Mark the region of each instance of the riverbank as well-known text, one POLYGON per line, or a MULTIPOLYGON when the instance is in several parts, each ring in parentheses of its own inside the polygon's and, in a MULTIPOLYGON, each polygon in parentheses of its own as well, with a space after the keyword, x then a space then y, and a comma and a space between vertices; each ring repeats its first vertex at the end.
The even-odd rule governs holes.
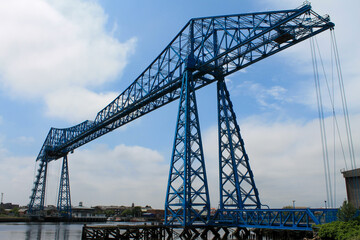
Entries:
POLYGON ((5 223, 10 222, 8 223, 17 222, 83 222, 106 222, 106 218, 93 218, 89 217, 83 218, 70 218, 72 219, 57 217, 52 217, 48 216, 50 217, 33 218, 27 217, 0 217, 0 221, 1 223, 5 223))
POLYGON ((26 217, 0 217, 0 222, 30 222, 30 218, 26 217))

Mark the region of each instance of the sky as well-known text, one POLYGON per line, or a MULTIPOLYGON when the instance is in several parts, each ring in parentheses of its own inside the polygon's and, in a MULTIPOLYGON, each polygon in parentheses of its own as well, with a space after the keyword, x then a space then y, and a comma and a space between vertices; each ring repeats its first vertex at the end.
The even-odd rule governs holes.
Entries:
MULTIPOLYGON (((167 1, 163 0, 146 1, 80 0, 14 0, 0 2, 0 192, 5 194, 3 201, 23 205, 28 205, 38 164, 35 160, 50 128, 67 128, 88 119, 93 120, 98 112, 125 89, 152 62, 187 22, 190 18, 298 8, 304 1, 266 0, 250 1, 228 0, 167 1)), ((326 199, 326 188, 310 46, 308 40, 229 76, 226 80, 262 203, 274 208, 292 205, 311 207, 323 207, 326 199)), ((72 205, 77 205, 81 201, 85 206, 108 205, 149 205, 155 208, 163 208, 164 204, 178 108, 178 100, 100 138, 77 149, 68 156, 70 176, 72 205)), ((360 1, 313 0, 311 4, 314 10, 321 15, 329 14, 335 25, 335 33, 340 56, 354 144, 356 160, 360 158, 360 81, 360 48, 356 47, 360 34, 359 26, 360 18, 356 11, 360 8, 360 1)), ((196 92, 212 208, 219 205, 216 86, 213 84, 196 92)), ((351 169, 351 164, 341 157, 338 140, 332 140, 332 118, 326 117, 325 121, 329 132, 329 151, 331 155, 331 168, 336 207, 340 206, 346 197, 345 184, 340 169, 351 169), (334 152, 336 157, 334 162, 332 156, 334 152)), ((61 160, 49 163, 46 204, 56 205, 61 160)), ((327 72, 331 76, 330 34, 328 30, 317 37, 327 72)), ((325 101, 326 116, 330 113, 325 101)), ((340 112, 340 103, 335 108, 340 112)))

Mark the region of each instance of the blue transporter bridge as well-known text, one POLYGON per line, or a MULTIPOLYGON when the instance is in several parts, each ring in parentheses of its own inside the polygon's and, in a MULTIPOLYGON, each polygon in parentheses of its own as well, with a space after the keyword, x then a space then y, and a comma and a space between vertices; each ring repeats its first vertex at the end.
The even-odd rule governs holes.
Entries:
POLYGON ((179 226, 183 227, 207 225, 311 230, 311 225, 333 220, 335 210, 280 210, 264 208, 261 202, 239 127, 227 87, 224 78, 231 74, 335 26, 327 16, 323 17, 314 12, 310 5, 306 4, 296 9, 191 19, 150 65, 137 77, 133 83, 108 105, 98 113, 94 121, 86 121, 72 127, 63 129, 51 128, 36 160, 39 164, 29 204, 29 213, 33 216, 40 216, 44 213, 47 167, 52 160, 63 159, 58 200, 59 215, 71 217, 70 186, 67 154, 75 149, 179 98, 179 107, 165 202, 165 224, 169 226, 179 226), (215 215, 211 215, 209 193, 196 99, 196 90, 216 82, 217 86, 219 157, 219 183, 220 207, 215 215))

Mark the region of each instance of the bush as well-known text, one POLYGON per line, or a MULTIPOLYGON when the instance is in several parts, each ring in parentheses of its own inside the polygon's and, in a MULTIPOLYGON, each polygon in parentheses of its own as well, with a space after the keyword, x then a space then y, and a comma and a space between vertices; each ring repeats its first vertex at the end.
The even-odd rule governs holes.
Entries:
POLYGON ((341 221, 337 221, 330 223, 321 225, 318 234, 319 237, 324 240, 360 240, 360 221, 358 220, 353 220, 347 222, 341 221))
POLYGON ((318 236, 323 240, 360 240, 360 219, 358 216, 356 219, 356 208, 346 201, 344 201, 342 206, 339 209, 337 216, 339 221, 337 221, 325 224, 319 226, 320 228, 318 232, 318 236))

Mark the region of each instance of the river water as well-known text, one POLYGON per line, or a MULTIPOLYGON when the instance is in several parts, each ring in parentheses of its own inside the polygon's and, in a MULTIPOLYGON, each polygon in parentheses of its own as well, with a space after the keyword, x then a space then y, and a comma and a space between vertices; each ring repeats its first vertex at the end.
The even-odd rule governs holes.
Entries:
MULTIPOLYGON (((84 223, 40 223, 34 222, 32 223, 0 223, 0 240, 81 240, 82 230, 84 223)), ((107 222, 105 223, 87 223, 88 226, 93 225, 116 225, 120 223, 116 222, 107 222)), ((145 224, 143 223, 135 223, 123 222, 120 224, 145 224)), ((255 235, 253 233, 250 239, 255 239, 255 235)), ((270 238, 264 237, 261 239, 277 239, 275 238, 270 238)))
MULTIPOLYGON (((0 223, 0 240, 81 240, 81 238, 83 223, 0 223)), ((94 223, 94 225, 101 225, 98 223, 94 223)), ((91 225, 90 223, 86 225, 91 225)))

